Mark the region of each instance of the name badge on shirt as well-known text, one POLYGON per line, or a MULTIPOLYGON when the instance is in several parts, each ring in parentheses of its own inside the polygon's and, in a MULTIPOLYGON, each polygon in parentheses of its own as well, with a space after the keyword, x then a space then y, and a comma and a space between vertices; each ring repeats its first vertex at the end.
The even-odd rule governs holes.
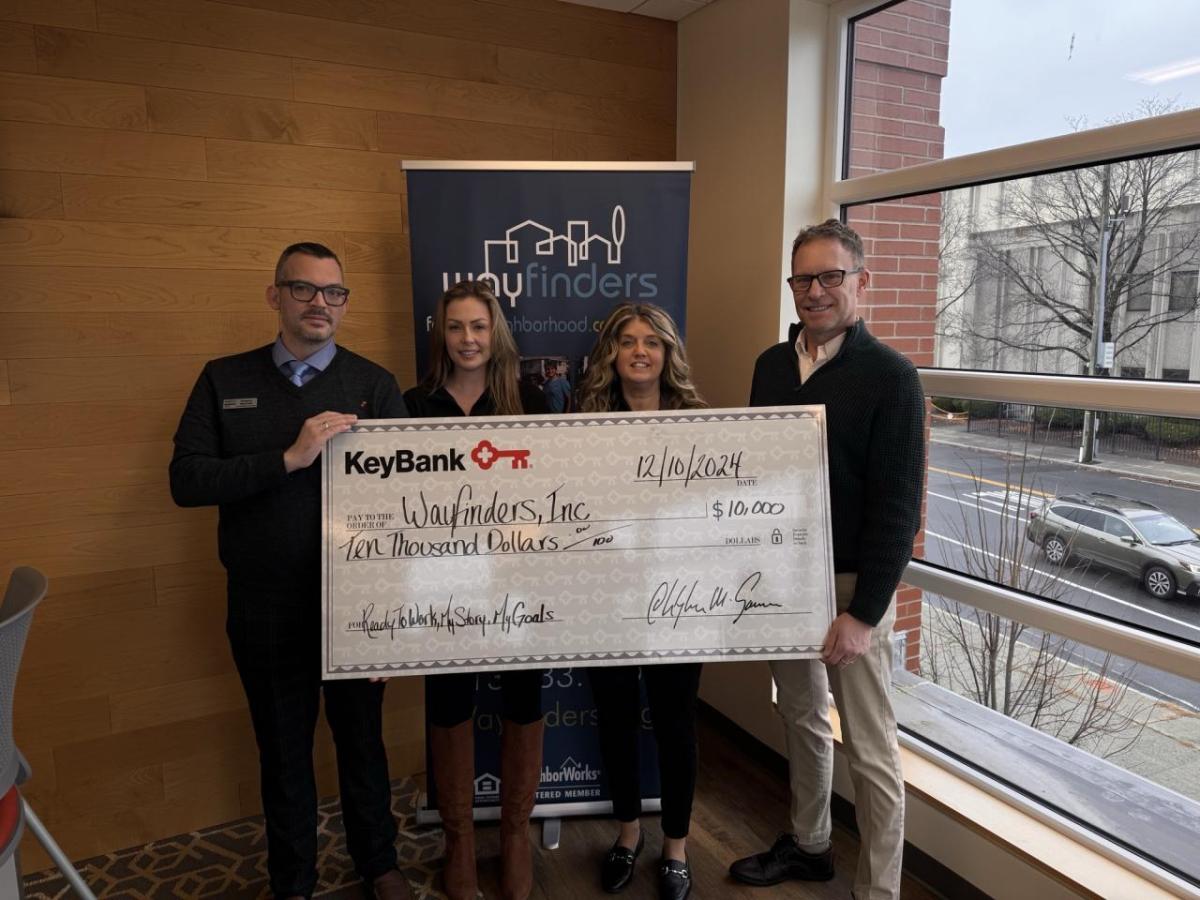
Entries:
POLYGON ((257 398, 236 398, 234 399, 224 399, 222 402, 222 409, 226 410, 237 409, 252 409, 257 407, 257 398))

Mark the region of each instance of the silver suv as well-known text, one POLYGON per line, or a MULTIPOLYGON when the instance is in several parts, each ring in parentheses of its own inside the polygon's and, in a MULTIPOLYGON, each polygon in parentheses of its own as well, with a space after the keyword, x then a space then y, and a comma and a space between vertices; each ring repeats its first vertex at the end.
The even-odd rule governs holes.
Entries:
POLYGON ((1200 537, 1183 523, 1151 504, 1106 493, 1066 495, 1049 501, 1039 510, 1031 513, 1026 533, 1027 538, 1041 547, 1047 560, 1057 566, 1076 556, 1137 577, 1143 588, 1156 598, 1167 599, 1181 592, 1191 599, 1200 596, 1200 537))

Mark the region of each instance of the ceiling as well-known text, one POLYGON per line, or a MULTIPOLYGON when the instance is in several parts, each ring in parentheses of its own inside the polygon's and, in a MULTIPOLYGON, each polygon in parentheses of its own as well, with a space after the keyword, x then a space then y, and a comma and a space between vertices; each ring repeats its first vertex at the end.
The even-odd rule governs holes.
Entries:
MULTIPOLYGON (((563 2, 626 13, 633 13, 662 19, 678 21, 716 0, 561 0, 563 2)), ((831 5, 835 0, 814 0, 824 5, 831 5)))
POLYGON ((713 2, 713 0, 563 0, 570 3, 626 13, 634 13, 657 18, 677 21, 713 2))

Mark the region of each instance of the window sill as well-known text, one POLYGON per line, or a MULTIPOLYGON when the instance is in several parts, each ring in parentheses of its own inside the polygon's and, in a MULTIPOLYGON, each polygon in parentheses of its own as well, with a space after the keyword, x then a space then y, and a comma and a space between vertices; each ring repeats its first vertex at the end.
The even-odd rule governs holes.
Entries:
POLYGON ((1192 801, 987 709, 983 709, 928 682, 914 681, 915 691, 899 690, 894 694, 897 717, 911 732, 901 734, 902 764, 908 793, 1046 875, 1074 890, 1101 896, 1174 897, 1182 890, 1200 898, 1200 891, 1137 857, 1051 810, 1054 805, 1121 833, 1130 846, 1153 846, 1161 859, 1182 853, 1187 861, 1194 834, 1200 834, 1200 818, 1192 801), (954 759, 954 754, 980 761, 1000 776, 996 779, 954 759), (1001 782, 1000 777, 1022 788, 1026 797, 1001 782))

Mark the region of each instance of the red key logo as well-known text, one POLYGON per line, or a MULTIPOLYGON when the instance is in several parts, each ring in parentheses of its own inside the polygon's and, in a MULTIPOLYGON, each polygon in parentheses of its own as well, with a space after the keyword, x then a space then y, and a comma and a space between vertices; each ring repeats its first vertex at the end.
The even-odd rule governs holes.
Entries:
POLYGON ((511 469, 524 469, 529 468, 529 459, 530 453, 529 449, 517 450, 502 450, 496 447, 489 441, 485 439, 479 442, 470 454, 472 461, 482 470, 490 469, 500 458, 511 458, 511 469))

